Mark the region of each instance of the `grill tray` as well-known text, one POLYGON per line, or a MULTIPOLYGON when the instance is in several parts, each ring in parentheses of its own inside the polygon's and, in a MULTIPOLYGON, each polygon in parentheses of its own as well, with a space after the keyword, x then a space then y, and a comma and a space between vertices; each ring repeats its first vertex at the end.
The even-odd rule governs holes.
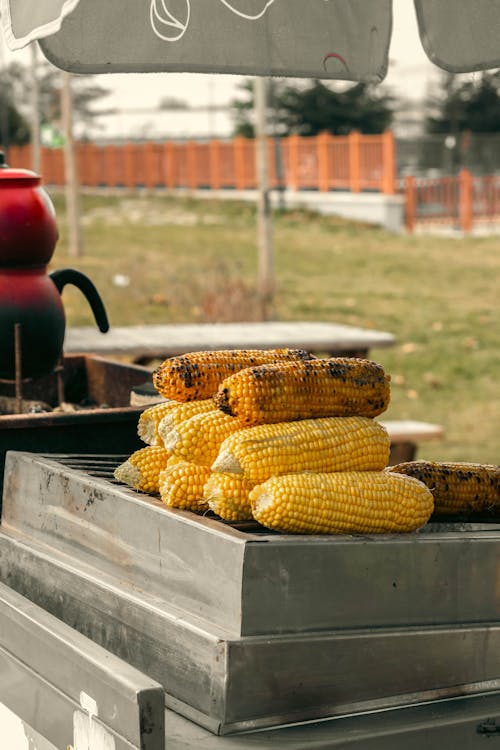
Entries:
POLYGON ((495 592, 500 591, 500 524, 493 520, 488 523, 429 524, 416 534, 312 537, 273 534, 255 524, 227 525, 218 519, 164 507, 161 502, 116 483, 112 472, 125 456, 49 456, 11 452, 7 457, 2 530, 0 537, 0 576, 7 584, 161 683, 167 692, 167 705, 218 734, 403 705, 499 688, 500 664, 499 604, 495 592))

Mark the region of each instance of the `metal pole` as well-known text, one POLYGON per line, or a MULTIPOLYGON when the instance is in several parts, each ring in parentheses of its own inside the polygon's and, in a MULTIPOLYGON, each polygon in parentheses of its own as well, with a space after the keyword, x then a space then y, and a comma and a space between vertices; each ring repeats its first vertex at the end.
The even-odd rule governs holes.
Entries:
MULTIPOLYGON (((0 140, 6 163, 8 160, 8 153, 10 144, 9 129, 9 98, 6 83, 3 87, 4 100, 0 102, 0 140)), ((6 70, 4 50, 3 34, 0 32, 0 70, 3 74, 6 70)), ((0 15, 0 23, 1 21, 1 13, 0 15)))
POLYGON ((71 73, 63 72, 63 83, 61 91, 61 113, 64 138, 64 159, 67 215, 69 240, 69 255, 81 258, 83 254, 83 243, 80 218, 80 206, 79 185, 73 135, 73 110, 71 80, 71 73))
POLYGON ((255 109, 256 123, 255 127, 256 147, 258 241, 258 284, 259 298, 262 320, 272 319, 274 311, 274 295, 275 287, 270 197, 269 178, 269 161, 266 112, 267 108, 267 79, 259 77, 255 79, 255 109))
POLYGON ((37 71, 38 60, 37 59, 37 42, 33 42, 30 46, 31 58, 31 82, 32 86, 31 91, 32 96, 31 106, 31 130, 32 168, 35 173, 39 174, 41 170, 40 132, 39 92, 39 87, 37 71))

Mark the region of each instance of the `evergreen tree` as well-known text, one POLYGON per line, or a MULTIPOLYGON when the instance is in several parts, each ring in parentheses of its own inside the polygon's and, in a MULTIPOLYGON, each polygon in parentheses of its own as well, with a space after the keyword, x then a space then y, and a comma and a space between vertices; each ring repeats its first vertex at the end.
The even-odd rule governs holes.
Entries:
POLYGON ((451 74, 444 74, 440 80, 436 94, 432 95, 427 102, 426 132, 431 133, 446 133, 456 134, 466 131, 474 133, 495 133, 500 132, 500 70, 483 72, 470 77, 465 78, 451 74))
MULTIPOLYGON (((339 135, 344 135, 354 130, 364 133, 380 133, 387 129, 392 122, 394 101, 392 96, 379 87, 375 87, 365 83, 358 83, 342 91, 337 91, 318 80, 310 81, 307 86, 284 84, 271 79, 269 101, 270 119, 274 124, 275 131, 283 136, 294 133, 306 136, 312 136, 324 131, 339 135)), ((253 136, 252 114, 253 110, 253 82, 246 80, 241 88, 245 98, 233 102, 235 125, 235 134, 253 136)))
POLYGON ((29 142, 30 138, 30 130, 29 125, 26 119, 17 107, 16 88, 15 86, 16 80, 15 72, 17 68, 16 63, 3 70, 0 74, 0 140, 2 147, 7 148, 11 145, 23 145, 29 142))
MULTIPOLYGON (((17 62, 13 62, 0 72, 0 126, 5 130, 8 121, 8 144, 22 145, 30 141, 30 129, 29 125, 30 113, 31 92, 34 84, 31 69, 17 62)), ((89 127, 96 127, 96 116, 109 112, 110 110, 96 108, 96 103, 109 94, 107 89, 96 83, 94 76, 73 76, 73 107, 74 121, 81 137, 89 127)), ((61 71, 45 61, 41 61, 36 71, 39 96, 39 117, 41 125, 52 124, 61 119, 60 94, 62 83, 61 71)))

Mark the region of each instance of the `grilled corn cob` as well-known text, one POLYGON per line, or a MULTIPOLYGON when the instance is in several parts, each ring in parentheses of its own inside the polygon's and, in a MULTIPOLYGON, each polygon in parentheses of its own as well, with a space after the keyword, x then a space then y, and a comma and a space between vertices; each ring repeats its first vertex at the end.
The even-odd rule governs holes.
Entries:
POLYGON ((169 410, 160 421, 157 427, 158 437, 163 444, 166 437, 171 430, 183 422, 198 414, 203 414, 214 409, 214 404, 212 399, 206 399, 202 400, 183 403, 178 402, 174 402, 175 406, 169 410))
POLYGON ((248 425, 280 422, 330 416, 357 416, 373 417, 384 411, 388 406, 390 395, 390 380, 381 366, 371 361, 353 358, 332 358, 298 362, 284 362, 247 368, 225 379, 214 397, 214 402, 221 410, 248 425))
POLYGON ((163 442, 158 433, 158 426, 160 422, 167 413, 179 404, 174 401, 165 401, 146 408, 141 414, 138 421, 137 429, 138 435, 145 444, 152 445, 162 445, 163 442))
POLYGON ((123 463, 115 469, 114 475, 117 480, 145 493, 154 494, 159 492, 159 477, 160 473, 165 467, 170 454, 163 446, 147 446, 136 451, 123 463))
POLYGON ((159 490, 161 499, 167 506, 201 512, 208 510, 208 506, 203 497, 203 488, 210 473, 210 469, 188 462, 180 462, 161 471, 159 479, 159 490))
POLYGON ((332 417, 259 425, 239 430, 225 439, 212 466, 213 472, 225 472, 243 476, 255 484, 261 483, 272 476, 308 470, 319 472, 358 470, 380 470, 387 466, 390 450, 390 440, 386 429, 379 423, 367 417, 332 417))
POLYGON ((198 414, 183 422, 166 434, 164 440, 165 447, 174 455, 185 460, 210 467, 217 456, 221 444, 226 437, 236 430, 241 429, 241 425, 231 417, 216 409, 203 414, 198 414))
POLYGON ((254 519, 268 528, 288 533, 317 534, 331 534, 411 532, 425 524, 433 511, 433 499, 430 490, 422 483, 412 477, 382 472, 362 472, 302 473, 273 477, 249 491, 254 519))
POLYGON ((209 476, 204 487, 204 497, 210 509, 226 521, 252 520, 252 510, 249 499, 249 493, 254 485, 243 477, 232 474, 226 474, 214 472, 209 476))
POLYGON ((462 462, 431 462, 422 460, 402 463, 389 467, 387 471, 406 475, 417 478, 427 486, 433 494, 435 506, 435 515, 467 514, 500 508, 500 466, 462 462))
POLYGON ((228 376, 244 368, 275 361, 298 360, 308 359, 310 355, 303 350, 281 349, 273 350, 231 350, 194 352, 179 356, 166 359, 153 373, 153 384, 157 391, 166 398, 170 398, 182 402, 209 398, 213 396, 222 380, 228 376))

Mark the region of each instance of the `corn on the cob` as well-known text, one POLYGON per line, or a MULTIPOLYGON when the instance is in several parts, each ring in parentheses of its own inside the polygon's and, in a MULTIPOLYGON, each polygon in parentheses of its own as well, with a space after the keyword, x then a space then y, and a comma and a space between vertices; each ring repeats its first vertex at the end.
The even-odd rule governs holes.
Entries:
POLYGON ((188 462, 181 462, 177 464, 166 468, 160 473, 159 482, 159 490, 161 499, 167 506, 190 510, 200 513, 208 510, 208 505, 203 496, 203 488, 210 474, 210 469, 188 462))
POLYGON ((268 528, 288 533, 317 534, 385 533, 414 531, 426 523, 433 510, 433 496, 426 486, 414 478, 385 472, 362 472, 306 473, 291 474, 272 478, 250 490, 250 498, 254 519, 268 528))
POLYGON ((249 493, 254 485, 243 477, 233 475, 214 472, 209 477, 206 482, 204 489, 204 497, 207 502, 210 509, 226 521, 239 521, 252 519, 252 510, 249 499, 249 493))
POLYGON ((185 459, 174 455, 171 455, 168 459, 165 468, 169 468, 173 466, 177 465, 181 463, 185 463, 185 459))
POLYGON ((390 396, 390 380, 381 366, 371 361, 353 358, 333 358, 296 362, 287 362, 247 368, 227 378, 220 386, 214 398, 216 405, 224 412, 236 417, 245 424, 252 425, 331 416, 357 416, 375 417, 387 408, 390 396))
POLYGON ((159 477, 160 473, 166 466, 170 453, 165 450, 163 446, 147 446, 136 451, 123 463, 115 469, 114 475, 117 480, 145 493, 154 494, 159 492, 159 477))
POLYGON ((167 413, 172 409, 178 406, 178 403, 174 401, 165 401, 153 405, 145 409, 141 414, 138 421, 137 429, 138 435, 145 444, 152 445, 162 445, 163 442, 158 433, 158 427, 160 422, 167 413))
POLYGON ((485 512, 495 509, 500 509, 500 466, 462 462, 433 462, 420 460, 418 461, 406 462, 389 467, 387 471, 417 478, 427 486, 433 494, 435 506, 435 515, 469 514, 476 512, 485 512))
POLYGON ((386 430, 380 423, 365 417, 328 417, 315 419, 259 425, 239 430, 225 439, 212 466, 213 471, 242 475, 255 484, 261 483, 272 476, 308 470, 319 472, 358 470, 380 470, 387 466, 390 450, 390 439, 386 430))
POLYGON ((159 423, 157 428, 159 439, 164 443, 166 437, 170 431, 183 422, 198 414, 203 414, 214 410, 214 404, 212 399, 206 399, 202 400, 183 403, 175 402, 175 406, 166 413, 159 423))
POLYGON ((198 414, 179 424, 164 436, 164 445, 172 454, 185 460, 210 467, 216 458, 222 443, 230 434, 241 428, 241 423, 215 408, 204 414, 198 414))
POLYGON ((282 349, 272 350, 231 350, 194 352, 179 356, 166 359, 153 373, 153 384, 157 391, 165 397, 183 402, 209 398, 215 394, 220 383, 228 376, 244 368, 271 362, 279 361, 308 359, 311 355, 302 350, 282 349))

